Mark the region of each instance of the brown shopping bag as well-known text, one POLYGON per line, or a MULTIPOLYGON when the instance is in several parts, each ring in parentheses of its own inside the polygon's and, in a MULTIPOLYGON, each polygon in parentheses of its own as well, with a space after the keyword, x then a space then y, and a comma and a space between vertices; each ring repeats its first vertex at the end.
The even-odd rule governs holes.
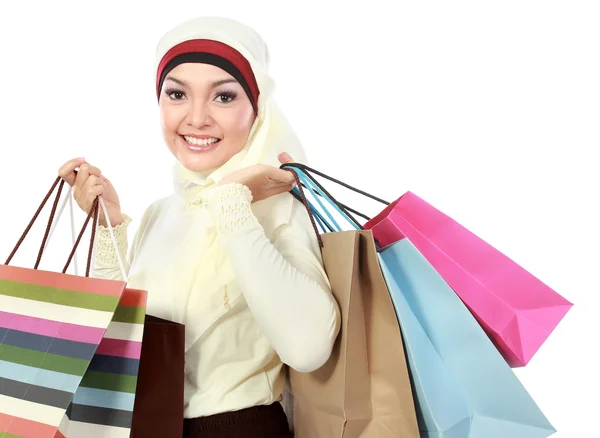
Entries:
POLYGON ((184 325, 146 314, 136 395, 130 438, 160 437, 165 438, 181 438, 183 434, 185 345, 185 334, 184 325))
POLYGON ((418 438, 419 434, 413 398, 400 329, 392 302, 379 264, 374 240, 370 231, 344 231, 322 235, 322 251, 325 268, 330 281, 334 295, 340 306, 342 315, 342 326, 331 357, 323 367, 313 373, 300 373, 289 369, 289 387, 293 395, 293 418, 296 438, 418 438))

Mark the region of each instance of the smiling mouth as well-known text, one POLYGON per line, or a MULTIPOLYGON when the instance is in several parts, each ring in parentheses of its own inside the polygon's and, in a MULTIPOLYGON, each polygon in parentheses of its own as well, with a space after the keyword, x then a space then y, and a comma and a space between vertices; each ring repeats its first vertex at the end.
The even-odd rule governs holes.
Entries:
POLYGON ((186 136, 181 135, 181 137, 189 148, 193 150, 204 150, 209 149, 213 147, 222 140, 217 138, 199 139, 194 137, 186 136))

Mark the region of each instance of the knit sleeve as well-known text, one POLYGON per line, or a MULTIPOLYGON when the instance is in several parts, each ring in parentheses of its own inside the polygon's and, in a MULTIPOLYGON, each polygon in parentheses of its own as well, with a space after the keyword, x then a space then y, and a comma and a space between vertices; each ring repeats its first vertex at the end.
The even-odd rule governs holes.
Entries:
MULTIPOLYGON (((127 275, 134 260, 142 237, 160 201, 156 201, 147 208, 142 216, 139 226, 133 237, 130 248, 129 245, 128 232, 132 219, 128 216, 124 214, 124 222, 114 227, 113 231, 117 245, 117 247, 127 275)), ((95 245, 94 268, 94 276, 100 278, 118 280, 123 280, 121 271, 118 261, 114 244, 107 227, 99 225, 97 229, 97 235, 95 245)))
POLYGON ((252 196, 246 186, 231 184, 219 189, 212 209, 233 269, 249 307, 261 329, 284 363, 299 372, 309 372, 319 368, 328 360, 340 327, 340 311, 331 291, 323 265, 316 237, 306 212, 300 203, 294 203, 294 211, 290 223, 279 227, 269 241, 251 208, 252 196))
MULTIPOLYGON (((94 276, 100 278, 116 280, 123 280, 121 271, 118 263, 117 252, 109 231, 108 227, 99 225, 96 232, 94 259, 94 276)), ((129 270, 129 260, 127 259, 128 245, 128 228, 132 220, 128 215, 124 215, 124 222, 118 225, 113 227, 113 232, 116 242, 118 251, 127 273, 129 270)))
POLYGON ((213 192, 210 201, 213 216, 216 220, 219 231, 222 236, 227 236, 239 230, 258 226, 258 220, 254 215, 251 208, 251 203, 253 198, 249 188, 241 184, 226 184, 228 185, 218 186, 213 192))

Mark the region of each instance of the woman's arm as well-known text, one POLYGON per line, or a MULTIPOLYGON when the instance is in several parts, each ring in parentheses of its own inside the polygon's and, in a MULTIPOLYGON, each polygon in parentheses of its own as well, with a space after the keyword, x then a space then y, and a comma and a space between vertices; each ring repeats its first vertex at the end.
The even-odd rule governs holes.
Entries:
MULTIPOLYGON (((114 244, 110 235, 108 228, 99 224, 96 234, 94 258, 94 276, 98 278, 117 280, 123 280, 121 270, 119 266, 114 244)), ((128 273, 131 261, 131 256, 127 257, 128 247, 128 228, 131 222, 131 218, 123 214, 125 221, 117 226, 113 227, 113 231, 121 259, 124 264, 125 272, 128 273)))
POLYGON ((284 363, 301 372, 308 372, 318 369, 328 360, 340 326, 340 315, 339 308, 331 292, 328 280, 323 267, 319 247, 307 212, 300 203, 295 206, 290 223, 279 227, 270 241, 252 211, 251 204, 252 197, 249 189, 241 184, 228 184, 218 188, 211 203, 214 216, 235 274, 251 311, 262 330, 284 363))
MULTIPOLYGON (((96 235, 94 262, 94 276, 100 278, 116 280, 123 280, 114 245, 108 228, 99 224, 96 235)), ((128 229, 132 219, 128 216, 124 214, 124 222, 117 226, 113 227, 113 231, 121 259, 124 265, 126 274, 129 275, 130 268, 132 264, 140 241, 158 202, 156 202, 147 208, 142 217, 140 225, 134 236, 132 243, 131 250, 128 251, 129 247, 128 242, 128 229)))

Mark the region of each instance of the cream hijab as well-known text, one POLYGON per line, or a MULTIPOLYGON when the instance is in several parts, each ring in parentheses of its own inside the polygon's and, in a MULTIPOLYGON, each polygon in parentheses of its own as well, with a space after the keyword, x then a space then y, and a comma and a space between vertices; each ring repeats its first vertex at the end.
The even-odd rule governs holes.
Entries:
MULTIPOLYGON (((156 55, 155 73, 162 58, 173 46, 192 39, 205 39, 214 40, 227 44, 242 54, 250 64, 259 88, 258 113, 244 148, 221 167, 207 172, 192 172, 177 162, 174 169, 175 192, 189 204, 201 202, 220 179, 236 170, 261 163, 279 167, 278 155, 282 152, 287 152, 298 162, 306 162, 305 153, 295 133, 273 99, 274 82, 268 73, 269 61, 268 48, 258 33, 248 26, 231 19, 220 17, 200 17, 185 22, 166 33, 159 42, 156 55)), ((199 225, 202 235, 198 247, 194 249, 199 256, 184 267, 174 268, 180 289, 174 292, 174 319, 186 325, 186 348, 190 348, 202 335, 227 309, 224 305, 224 296, 228 298, 231 307, 242 298, 216 230, 215 224, 207 222, 199 225)), ((294 198, 285 193, 253 204, 253 210, 268 237, 280 226, 290 221, 294 198)))

